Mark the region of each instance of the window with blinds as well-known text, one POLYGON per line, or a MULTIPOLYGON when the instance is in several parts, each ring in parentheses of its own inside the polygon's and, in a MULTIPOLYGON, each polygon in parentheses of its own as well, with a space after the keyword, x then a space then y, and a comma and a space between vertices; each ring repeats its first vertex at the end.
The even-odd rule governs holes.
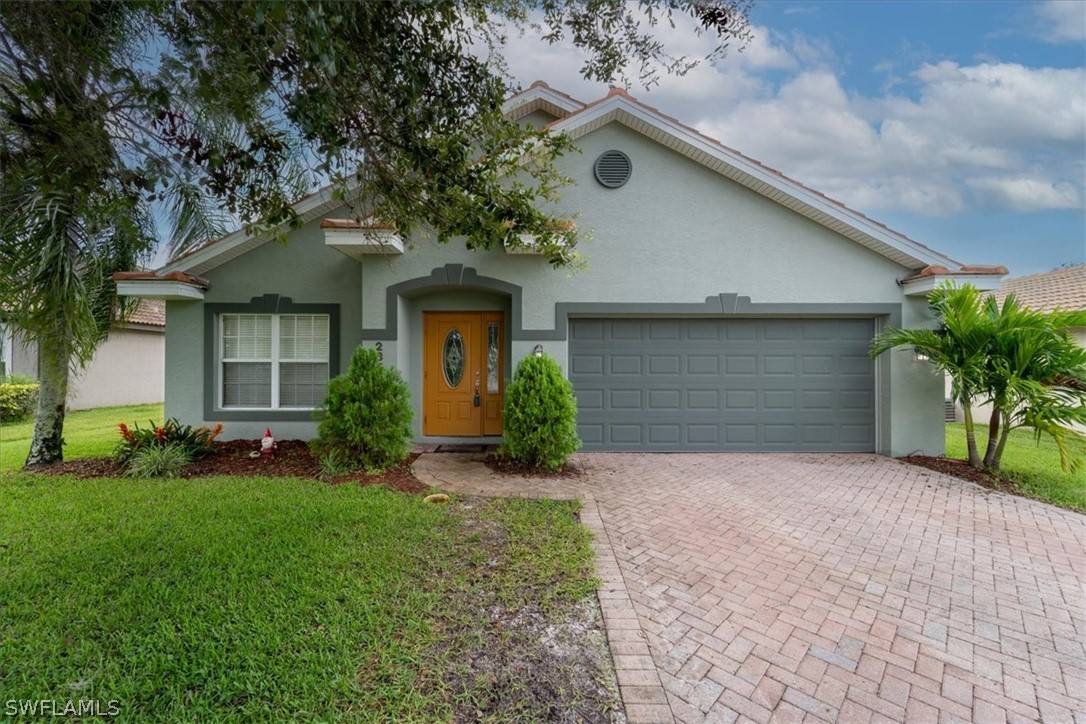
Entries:
POLYGON ((222 314, 220 318, 221 407, 247 409, 309 409, 317 407, 323 400, 329 376, 329 315, 222 314))

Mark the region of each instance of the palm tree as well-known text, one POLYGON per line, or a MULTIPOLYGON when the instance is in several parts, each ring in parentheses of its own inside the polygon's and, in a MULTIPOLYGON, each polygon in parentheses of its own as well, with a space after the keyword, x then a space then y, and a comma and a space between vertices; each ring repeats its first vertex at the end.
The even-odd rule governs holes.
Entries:
POLYGON ((938 325, 933 329, 889 329, 876 337, 871 348, 872 358, 899 346, 910 345, 952 380, 952 398, 963 407, 969 462, 973 468, 998 470, 1010 430, 1024 425, 1033 428, 1038 436, 1048 433, 1057 444, 1064 469, 1075 469, 1081 464, 1068 444, 1074 433, 1066 426, 1073 422, 1086 423, 1086 350, 1076 344, 1068 331, 1070 327, 1086 326, 1086 312, 1037 312, 1021 306, 1012 295, 1001 304, 970 285, 956 286, 948 283, 930 293, 929 301, 938 325), (991 400, 993 407, 985 456, 981 459, 976 442, 972 405, 991 400))
POLYGON ((1010 430, 1020 426, 1031 426, 1039 436, 1045 432, 1054 439, 1060 452, 1062 466, 1066 469, 1076 469, 1081 462, 1072 455, 1069 445, 1069 422, 1086 422, 1086 352, 1067 332, 1070 327, 1086 326, 1086 312, 1062 312, 1042 313, 1021 306, 1013 294, 1000 305, 994 298, 985 302, 984 313, 993 331, 984 385, 993 405, 984 467, 998 471, 1010 430))
POLYGON ((935 329, 887 329, 874 339, 870 353, 873 358, 899 346, 912 346, 917 352, 926 356, 933 365, 951 379, 951 394, 954 401, 961 405, 964 415, 969 462, 972 467, 981 468, 983 464, 976 443, 972 406, 983 394, 987 358, 990 339, 990 321, 981 313, 983 297, 977 289, 969 285, 958 287, 947 284, 933 291, 928 298, 938 324, 935 329))

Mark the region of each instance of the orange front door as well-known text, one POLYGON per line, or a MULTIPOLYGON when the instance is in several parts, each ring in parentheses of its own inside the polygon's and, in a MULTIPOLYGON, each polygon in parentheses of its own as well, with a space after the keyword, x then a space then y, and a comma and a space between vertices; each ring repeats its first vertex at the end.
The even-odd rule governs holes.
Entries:
POLYGON ((501 434, 501 408, 504 381, 503 368, 504 363, 503 344, 504 331, 503 316, 500 312, 424 312, 423 407, 423 434, 431 436, 477 436, 501 434))

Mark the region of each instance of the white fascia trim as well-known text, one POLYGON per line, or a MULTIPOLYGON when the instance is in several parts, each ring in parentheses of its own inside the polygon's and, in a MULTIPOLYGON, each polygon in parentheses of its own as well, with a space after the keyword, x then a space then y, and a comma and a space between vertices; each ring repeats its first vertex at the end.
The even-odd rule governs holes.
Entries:
POLYGON ((902 282, 902 286, 905 296, 925 296, 948 281, 955 285, 967 284, 971 285, 981 292, 992 292, 997 291, 1001 288, 1002 276, 985 274, 967 275, 956 274, 958 275, 936 275, 923 277, 913 280, 902 282))
POLYGON ((353 258, 358 258, 358 254, 403 254, 405 248, 403 240, 397 232, 387 229, 324 229, 325 245, 353 258))
MULTIPOLYGON (((214 260, 242 245, 249 244, 254 247, 266 241, 266 237, 250 235, 242 228, 211 244, 207 247, 166 265, 158 272, 162 274, 176 271, 202 273, 219 265, 214 260)), ((310 221, 324 211, 341 204, 333 198, 331 186, 327 186, 310 195, 294 206, 295 211, 301 216, 304 222, 310 221)))
POLYGON ((508 115, 517 109, 534 101, 541 100, 571 114, 584 108, 585 104, 573 100, 555 92, 551 89, 541 86, 535 86, 505 101, 502 106, 502 113, 508 115))
POLYGON ((911 257, 917 266, 940 265, 956 268, 960 266, 959 262, 876 225, 857 214, 831 203, 799 185, 691 132, 678 124, 626 99, 620 95, 614 95, 595 106, 571 117, 557 122, 550 126, 553 131, 567 133, 576 139, 579 131, 596 120, 611 113, 620 112, 654 127, 679 139, 695 148, 788 195, 808 206, 854 228, 861 233, 885 244, 911 257))
POLYGON ((117 292, 121 296, 168 300, 199 301, 204 299, 204 290, 184 282, 165 280, 120 280, 116 282, 117 292))

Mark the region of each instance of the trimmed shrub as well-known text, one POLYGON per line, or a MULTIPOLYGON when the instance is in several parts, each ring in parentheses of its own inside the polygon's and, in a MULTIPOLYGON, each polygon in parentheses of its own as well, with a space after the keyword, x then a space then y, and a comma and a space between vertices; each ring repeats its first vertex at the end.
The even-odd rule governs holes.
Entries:
POLYGON ((408 388, 398 370, 386 367, 381 363, 375 350, 360 347, 354 353, 347 371, 329 382, 327 396, 319 415, 318 437, 312 447, 320 455, 328 455, 337 450, 342 459, 337 461, 337 466, 362 467, 369 471, 383 471, 403 461, 410 451, 412 413, 408 388))
POLYGON ((184 469, 193 459, 189 453, 182 445, 174 443, 163 445, 150 445, 139 448, 128 460, 126 473, 129 477, 142 478, 155 478, 178 477, 184 469))
POLYGON ((546 355, 538 357, 534 356, 524 357, 518 365, 513 379, 506 389, 504 405, 504 443, 500 453, 519 462, 535 467, 557 470, 582 446, 576 430, 577 408, 572 386, 554 359, 546 355))
POLYGON ((20 381, 6 381, 0 383, 0 422, 6 423, 24 419, 32 414, 37 406, 39 386, 36 382, 27 383, 20 381))
POLYGON ((224 428, 220 422, 212 428, 201 426, 183 425, 175 418, 170 418, 157 427, 153 421, 149 421, 149 427, 141 429, 137 423, 130 428, 126 423, 119 423, 117 427, 122 439, 114 450, 114 458, 120 462, 126 462, 143 449, 177 446, 186 453, 190 460, 198 460, 206 457, 214 452, 214 441, 224 428))

